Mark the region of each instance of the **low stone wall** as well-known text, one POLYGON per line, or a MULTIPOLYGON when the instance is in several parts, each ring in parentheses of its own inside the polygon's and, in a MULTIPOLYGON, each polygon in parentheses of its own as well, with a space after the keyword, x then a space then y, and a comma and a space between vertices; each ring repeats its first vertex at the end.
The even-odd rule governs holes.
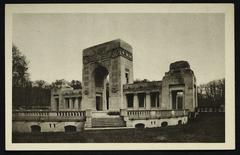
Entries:
POLYGON ((146 128, 163 127, 163 123, 166 122, 167 122, 167 126, 172 126, 180 124, 186 124, 188 122, 188 118, 187 116, 184 116, 180 117, 170 118, 160 119, 156 119, 140 120, 128 120, 127 123, 127 127, 136 127, 136 125, 141 124, 143 124, 145 128, 146 128))
POLYGON ((157 127, 161 127, 166 126, 164 125, 171 126, 181 124, 186 124, 188 121, 188 117, 189 111, 187 110, 131 110, 121 109, 121 115, 124 119, 126 122, 126 126, 129 127, 135 127, 138 125, 142 125, 142 127, 149 128, 157 127))
POLYGON ((34 125, 37 129, 38 127, 39 132, 64 132, 67 130, 66 127, 70 127, 71 128, 68 130, 81 131, 84 129, 85 119, 86 121, 85 115, 85 111, 72 111, 68 112, 64 111, 59 112, 51 111, 13 111, 12 126, 12 131, 15 132, 32 132, 34 125))
POLYGON ((160 127, 165 126, 169 126, 181 124, 186 124, 188 121, 188 114, 189 114, 188 110, 134 110, 120 109, 120 116, 118 115, 108 116, 107 112, 100 112, 92 111, 90 108, 85 111, 71 112, 49 112, 45 111, 43 112, 35 111, 31 111, 25 112, 23 111, 13 112, 13 132, 33 132, 33 127, 40 132, 67 132, 68 130, 81 131, 85 128, 92 128, 92 118, 103 118, 101 119, 108 118, 119 118, 126 122, 126 127, 135 127, 140 124, 146 128, 160 127))
POLYGON ((21 133, 28 132, 32 132, 31 126, 39 126, 40 128, 40 132, 65 132, 65 127, 68 126, 72 126, 76 127, 76 131, 82 131, 84 128, 84 123, 86 122, 33 122, 17 121, 13 121, 12 130, 14 132, 23 132, 21 133))

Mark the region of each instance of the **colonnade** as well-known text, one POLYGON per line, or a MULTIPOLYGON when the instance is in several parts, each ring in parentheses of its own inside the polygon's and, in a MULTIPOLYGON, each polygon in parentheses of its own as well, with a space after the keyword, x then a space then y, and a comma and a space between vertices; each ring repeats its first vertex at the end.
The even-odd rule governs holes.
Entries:
POLYGON ((136 93, 129 93, 125 94, 125 98, 124 102, 125 100, 125 105, 127 109, 132 109, 136 110, 141 109, 149 110, 153 108, 158 108, 160 107, 160 103, 159 94, 158 92, 140 92, 136 93), (128 100, 128 95, 133 95, 133 99, 132 101, 128 100), (156 95, 155 97, 151 97, 151 93, 156 93, 156 95), (131 102, 134 104, 129 103, 127 102, 131 102))

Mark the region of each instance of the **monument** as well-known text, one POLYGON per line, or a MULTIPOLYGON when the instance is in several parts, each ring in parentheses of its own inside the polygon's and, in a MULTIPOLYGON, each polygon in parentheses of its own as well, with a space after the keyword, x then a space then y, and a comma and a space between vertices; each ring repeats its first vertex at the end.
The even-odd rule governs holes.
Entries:
POLYGON ((57 90, 52 90, 51 97, 51 111, 13 111, 13 132, 32 132, 36 129, 41 132, 74 131, 80 131, 91 128, 117 128, 121 127, 126 128, 142 127, 146 128, 159 127, 170 125, 184 124, 188 123, 188 119, 196 116, 197 100, 196 78, 187 61, 178 61, 171 64, 169 70, 161 80, 157 81, 145 81, 133 82, 133 49, 131 45, 120 39, 111 41, 90 47, 83 50, 82 55, 82 89, 74 89, 68 86, 65 86, 57 90))

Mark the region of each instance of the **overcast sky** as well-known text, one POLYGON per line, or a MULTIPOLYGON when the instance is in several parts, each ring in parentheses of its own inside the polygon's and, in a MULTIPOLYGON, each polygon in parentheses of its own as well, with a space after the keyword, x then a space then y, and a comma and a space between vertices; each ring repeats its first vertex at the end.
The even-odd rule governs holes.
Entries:
POLYGON ((168 71, 170 63, 180 60, 184 60, 188 61, 196 76, 198 84, 205 83, 212 80, 225 77, 225 53, 224 18, 224 14, 206 14, 208 13, 195 14, 191 13, 187 14, 179 13, 163 14, 165 13, 145 14, 140 14, 137 13, 133 14, 14 14, 13 19, 13 42, 27 58, 29 61, 29 71, 31 80, 44 80, 50 83, 57 79, 76 80, 82 81, 82 50, 88 47, 119 38, 129 43, 133 48, 134 79, 162 80, 164 73, 168 71))

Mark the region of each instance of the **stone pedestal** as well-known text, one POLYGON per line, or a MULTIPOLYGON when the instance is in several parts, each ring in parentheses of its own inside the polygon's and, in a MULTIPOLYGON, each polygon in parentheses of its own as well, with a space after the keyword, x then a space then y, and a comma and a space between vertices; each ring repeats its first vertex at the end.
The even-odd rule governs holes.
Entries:
POLYGON ((85 110, 86 113, 85 112, 86 117, 85 127, 87 128, 91 128, 92 126, 92 110, 90 109, 86 109, 86 112, 85 110))
POLYGON ((128 116, 127 111, 127 109, 120 109, 120 116, 121 116, 125 117, 128 116))

